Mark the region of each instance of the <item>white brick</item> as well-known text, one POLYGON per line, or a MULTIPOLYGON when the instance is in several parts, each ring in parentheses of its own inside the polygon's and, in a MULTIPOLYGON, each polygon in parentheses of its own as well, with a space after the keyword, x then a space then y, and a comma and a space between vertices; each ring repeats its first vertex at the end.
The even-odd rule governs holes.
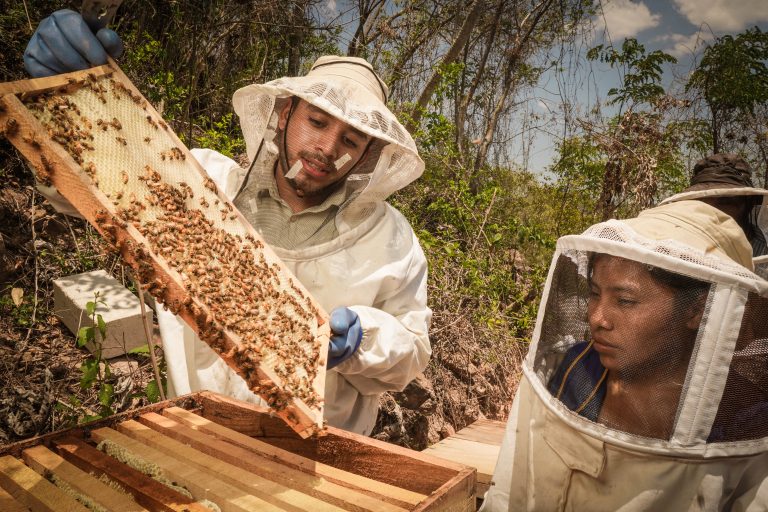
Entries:
MULTIPOLYGON (((99 270, 66 277, 54 281, 54 312, 75 335, 81 327, 94 325, 86 310, 86 304, 90 301, 94 301, 96 292, 103 303, 97 304, 96 313, 101 315, 106 325, 106 338, 102 346, 102 358, 109 358, 119 356, 136 347, 147 344, 142 324, 140 304, 138 298, 105 271, 99 270)), ((150 324, 152 320, 152 309, 146 308, 150 324)), ((97 328, 96 335, 98 340, 100 336, 97 328)), ((89 346, 89 350, 93 351, 95 347, 89 346)))

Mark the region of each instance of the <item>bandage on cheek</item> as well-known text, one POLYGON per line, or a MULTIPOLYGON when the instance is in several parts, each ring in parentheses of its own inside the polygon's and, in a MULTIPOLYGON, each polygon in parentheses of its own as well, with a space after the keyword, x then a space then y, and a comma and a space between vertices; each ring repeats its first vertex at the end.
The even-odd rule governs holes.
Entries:
POLYGON ((298 159, 288 171, 285 175, 285 178, 290 179, 294 179, 298 173, 299 171, 303 166, 301 159, 298 159))
POLYGON ((346 153, 334 162, 334 165, 337 170, 339 170, 347 163, 351 160, 351 155, 350 157, 349 153, 346 153))

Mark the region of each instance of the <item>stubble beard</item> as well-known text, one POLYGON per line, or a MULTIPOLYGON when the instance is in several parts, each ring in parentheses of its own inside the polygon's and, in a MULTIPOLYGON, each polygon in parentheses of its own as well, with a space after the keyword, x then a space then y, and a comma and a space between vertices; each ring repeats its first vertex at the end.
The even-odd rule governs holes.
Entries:
MULTIPOLYGON (((298 197, 309 198, 328 197, 339 185, 344 178, 343 176, 332 183, 324 186, 316 184, 308 177, 304 173, 303 169, 293 178, 286 178, 287 170, 283 170, 283 175, 286 181, 295 191, 298 197)), ((303 151, 298 151, 298 158, 312 159, 322 162, 323 164, 331 167, 331 173, 336 171, 335 166, 322 155, 303 151)))

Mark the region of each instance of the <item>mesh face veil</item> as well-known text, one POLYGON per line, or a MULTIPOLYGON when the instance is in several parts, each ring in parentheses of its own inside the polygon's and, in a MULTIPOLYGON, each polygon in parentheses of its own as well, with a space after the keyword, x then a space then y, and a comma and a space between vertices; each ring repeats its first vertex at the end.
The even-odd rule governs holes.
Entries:
POLYGON ((578 236, 567 236, 559 239, 547 283, 531 349, 524 363, 525 375, 548 409, 572 427, 618 445, 658 453, 713 456, 756 453, 768 449, 768 322, 768 283, 734 260, 749 257, 748 243, 736 224, 727 216, 698 200, 655 208, 647 218, 599 223, 578 236), (678 225, 664 234, 666 223, 678 225), (720 224, 705 224, 712 217, 720 224), (665 215, 670 213, 674 220, 668 223, 665 215))
POLYGON ((233 97, 234 108, 240 119, 249 158, 256 166, 271 170, 276 157, 280 152, 282 172, 290 172, 291 183, 301 195, 319 194, 326 198, 329 193, 339 193, 339 210, 336 221, 339 232, 351 229, 371 215, 381 201, 420 176, 424 167, 413 140, 386 105, 387 88, 364 59, 328 56, 318 59, 306 76, 281 78, 265 84, 254 84, 238 90, 233 97))

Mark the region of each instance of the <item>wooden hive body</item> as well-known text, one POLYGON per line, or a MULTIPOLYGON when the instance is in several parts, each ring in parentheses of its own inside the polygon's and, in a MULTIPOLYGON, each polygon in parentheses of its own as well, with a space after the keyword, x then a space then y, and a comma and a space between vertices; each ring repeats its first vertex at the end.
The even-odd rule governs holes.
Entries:
POLYGON ((475 509, 475 469, 331 427, 322 435, 304 440, 265 409, 207 392, 202 392, 102 420, 86 427, 52 434, 0 448, 0 510, 7 511, 34 509, 43 511, 82 510, 80 503, 96 504, 107 510, 133 511, 206 510, 200 503, 205 498, 224 511, 264 510, 437 511, 465 512, 475 509))
POLYGON ((322 407, 329 328, 327 316, 226 197, 220 191, 165 122, 113 63, 98 68, 47 78, 0 84, 0 129, 32 164, 42 184, 52 184, 121 254, 144 286, 163 304, 177 314, 291 426, 305 438, 322 428, 322 407))

